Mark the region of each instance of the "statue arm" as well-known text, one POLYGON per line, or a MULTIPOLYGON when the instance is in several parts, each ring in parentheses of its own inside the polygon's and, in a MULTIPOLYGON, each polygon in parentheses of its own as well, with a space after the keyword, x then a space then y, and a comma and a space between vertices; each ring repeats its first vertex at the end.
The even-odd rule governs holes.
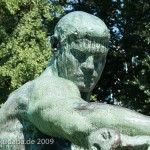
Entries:
MULTIPOLYGON (((139 128, 133 125, 134 126, 123 126, 124 122, 121 127, 120 123, 116 123, 116 126, 115 126, 109 122, 108 124, 106 121, 112 121, 108 119, 110 118, 106 116, 105 117, 105 122, 100 115, 102 114, 98 108, 94 108, 95 110, 88 111, 81 109, 83 110, 76 111, 76 107, 75 109, 70 109, 72 108, 65 107, 66 103, 62 103, 64 104, 60 107, 56 105, 54 106, 46 107, 44 105, 44 109, 41 109, 41 104, 39 108, 39 106, 35 106, 36 108, 30 115, 30 119, 35 126, 42 132, 48 135, 62 138, 67 139, 73 143, 87 148, 91 147, 96 143, 101 147, 111 147, 113 144, 113 147, 121 146, 122 147, 141 146, 146 145, 150 145, 149 127, 145 128, 144 124, 139 124, 139 128), (137 132, 137 136, 135 132, 135 136, 127 135, 130 132, 134 131, 135 129, 137 132), (143 128, 143 134, 139 135, 138 136, 138 131, 143 128), (121 131, 125 133, 127 134, 122 134, 121 131), (98 112, 100 113, 98 116, 98 112)), ((48 102, 45 101, 45 102, 48 106, 48 102)), ((114 107, 114 112, 116 108, 117 107, 114 107)), ((131 124, 131 121, 127 123, 131 124)))
MULTIPOLYGON (((32 97, 29 103, 28 112, 28 118, 41 132, 51 136, 67 139, 73 143, 86 148, 91 148, 94 144, 95 148, 98 145, 105 150, 109 149, 109 147, 116 147, 120 146, 123 147, 131 145, 134 143, 136 145, 145 145, 150 146, 150 118, 135 112, 128 109, 110 105, 97 103, 88 103, 82 100, 78 94, 71 97, 69 95, 65 95, 64 89, 59 85, 58 93, 52 94, 43 94, 40 88, 40 93, 35 96, 33 91, 32 97), (145 139, 139 144, 139 139, 145 139), (60 90, 63 90, 62 95, 59 94, 60 90), (129 142, 127 139, 130 137, 129 142)), ((48 89, 49 93, 52 89, 48 89)), ((67 91, 67 93, 71 93, 71 91, 67 91)), ((45 88, 43 92, 46 92, 45 88)))

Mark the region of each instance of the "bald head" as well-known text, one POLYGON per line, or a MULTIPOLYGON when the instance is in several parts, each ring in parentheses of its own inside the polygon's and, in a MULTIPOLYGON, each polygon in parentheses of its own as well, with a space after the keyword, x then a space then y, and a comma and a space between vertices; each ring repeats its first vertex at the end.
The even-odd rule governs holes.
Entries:
POLYGON ((99 18, 93 15, 80 11, 74 11, 76 12, 72 12, 64 16, 57 24, 54 31, 54 37, 55 37, 62 43, 66 42, 66 38, 69 36, 72 40, 73 37, 74 36, 78 36, 78 38, 84 38, 87 36, 93 38, 106 39, 108 40, 110 36, 109 31, 107 27, 103 21, 99 18), (72 37, 70 37, 71 35, 72 37))
POLYGON ((74 11, 76 12, 72 12, 63 17, 58 23, 55 28, 55 33, 58 34, 58 32, 62 31, 63 32, 65 31, 66 34, 68 34, 76 31, 81 32, 84 34, 88 32, 89 33, 91 33, 91 36, 98 37, 107 37, 108 39, 109 33, 107 27, 103 21, 99 18, 93 15, 80 11, 74 11))

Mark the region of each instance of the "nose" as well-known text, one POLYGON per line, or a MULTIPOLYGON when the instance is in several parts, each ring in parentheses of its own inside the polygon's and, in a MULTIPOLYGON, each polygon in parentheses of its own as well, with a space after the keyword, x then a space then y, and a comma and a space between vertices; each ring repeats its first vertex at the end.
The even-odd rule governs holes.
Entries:
POLYGON ((83 72, 93 73, 94 69, 94 61, 93 56, 89 56, 84 63, 81 64, 81 68, 83 72))

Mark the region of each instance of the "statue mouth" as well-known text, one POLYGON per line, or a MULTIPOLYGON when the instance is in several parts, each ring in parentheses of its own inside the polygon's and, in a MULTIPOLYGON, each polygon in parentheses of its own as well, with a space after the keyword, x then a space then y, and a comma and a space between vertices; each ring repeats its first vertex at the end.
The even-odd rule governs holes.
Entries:
POLYGON ((77 81, 87 83, 91 83, 95 82, 97 77, 95 76, 86 77, 84 76, 78 76, 77 79, 77 81))
POLYGON ((84 77, 79 77, 76 79, 89 81, 94 81, 95 77, 86 78, 84 77))

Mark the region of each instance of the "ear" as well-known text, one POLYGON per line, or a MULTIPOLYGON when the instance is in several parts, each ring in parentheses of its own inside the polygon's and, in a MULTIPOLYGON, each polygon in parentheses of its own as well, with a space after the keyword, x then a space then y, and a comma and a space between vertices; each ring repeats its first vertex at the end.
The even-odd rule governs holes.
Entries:
POLYGON ((55 56, 58 54, 58 50, 59 42, 58 38, 56 36, 52 35, 50 40, 51 44, 52 52, 55 56))

